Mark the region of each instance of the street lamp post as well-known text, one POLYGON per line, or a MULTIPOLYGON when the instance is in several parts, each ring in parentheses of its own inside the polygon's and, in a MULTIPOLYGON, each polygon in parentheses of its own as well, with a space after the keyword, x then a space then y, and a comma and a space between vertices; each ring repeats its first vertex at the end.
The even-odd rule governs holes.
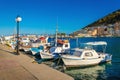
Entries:
POLYGON ((17 27, 17 41, 16 50, 16 54, 19 55, 19 22, 22 21, 22 18, 19 16, 16 17, 17 27))

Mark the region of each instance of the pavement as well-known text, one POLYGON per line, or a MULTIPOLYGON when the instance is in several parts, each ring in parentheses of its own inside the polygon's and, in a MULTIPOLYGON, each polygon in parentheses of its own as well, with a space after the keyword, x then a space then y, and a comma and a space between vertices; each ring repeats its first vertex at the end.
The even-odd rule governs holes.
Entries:
POLYGON ((35 59, 29 57, 25 55, 20 53, 20 55, 15 55, 13 50, 9 47, 5 45, 0 44, 0 80, 74 80, 73 78, 68 75, 63 73, 51 68, 48 66, 44 64, 41 64, 33 63, 31 62, 35 59))

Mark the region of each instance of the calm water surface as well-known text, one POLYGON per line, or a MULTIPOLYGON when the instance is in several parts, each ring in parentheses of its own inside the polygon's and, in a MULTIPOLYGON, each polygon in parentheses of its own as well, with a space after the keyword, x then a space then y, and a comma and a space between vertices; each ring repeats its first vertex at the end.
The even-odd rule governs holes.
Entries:
POLYGON ((77 46, 77 47, 81 45, 81 43, 83 43, 93 41, 106 41, 107 43, 107 45, 106 52, 113 55, 112 60, 112 61, 113 62, 104 64, 91 67, 84 68, 80 68, 74 69, 65 70, 65 73, 73 77, 74 77, 75 80, 120 80, 120 38, 112 38, 106 37, 102 37, 100 38, 84 38, 74 39, 70 39, 71 47, 74 48, 77 46))

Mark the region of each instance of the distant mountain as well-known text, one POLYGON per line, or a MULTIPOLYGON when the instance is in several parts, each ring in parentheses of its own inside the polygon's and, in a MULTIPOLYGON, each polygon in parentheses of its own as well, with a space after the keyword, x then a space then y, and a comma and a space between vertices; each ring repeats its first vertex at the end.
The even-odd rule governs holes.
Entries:
POLYGON ((93 27, 97 26, 95 27, 102 25, 114 24, 116 22, 120 22, 120 9, 118 10, 117 10, 113 12, 102 18, 88 25, 83 28, 81 29, 83 30, 79 30, 72 33, 71 35, 77 35, 79 33, 84 32, 84 29, 88 27, 93 27))

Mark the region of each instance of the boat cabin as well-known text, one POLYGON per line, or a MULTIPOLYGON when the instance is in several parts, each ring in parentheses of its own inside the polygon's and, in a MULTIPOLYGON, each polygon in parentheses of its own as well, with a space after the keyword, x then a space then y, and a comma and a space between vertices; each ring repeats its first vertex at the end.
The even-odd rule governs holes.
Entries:
POLYGON ((62 40, 58 39, 57 42, 57 46, 62 48, 63 50, 70 49, 70 44, 68 40, 62 40))
POLYGON ((70 54, 74 56, 79 57, 83 59, 89 58, 87 59, 94 58, 98 58, 99 56, 95 50, 89 49, 74 49, 70 51, 70 54))

